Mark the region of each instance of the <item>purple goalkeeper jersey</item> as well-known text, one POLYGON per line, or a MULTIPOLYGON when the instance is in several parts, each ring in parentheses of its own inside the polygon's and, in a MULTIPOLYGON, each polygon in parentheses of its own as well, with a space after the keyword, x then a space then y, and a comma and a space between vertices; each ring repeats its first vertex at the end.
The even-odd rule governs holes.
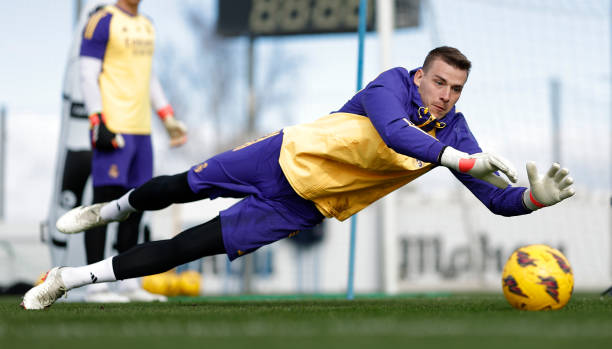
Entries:
MULTIPOLYGON (((337 112, 350 113, 367 116, 387 145, 398 153, 432 163, 438 163, 439 154, 446 145, 470 154, 482 152, 462 113, 456 112, 455 107, 443 118, 436 122, 427 123, 429 119, 423 112, 423 104, 417 87, 413 81, 413 77, 418 68, 409 72, 404 68, 399 67, 385 71, 355 95, 337 112), (426 131, 436 127, 436 140, 405 122, 404 118, 426 131)), ((510 187, 502 189, 469 175, 451 170, 454 176, 458 179, 484 204, 494 213, 506 216, 512 216, 531 213, 523 204, 522 197, 525 187, 510 187)))

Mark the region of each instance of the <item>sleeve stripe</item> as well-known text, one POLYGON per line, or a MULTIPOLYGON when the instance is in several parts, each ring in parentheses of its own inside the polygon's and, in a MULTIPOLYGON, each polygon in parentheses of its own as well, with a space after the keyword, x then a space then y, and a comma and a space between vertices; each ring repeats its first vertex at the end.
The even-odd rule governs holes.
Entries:
POLYGON ((86 40, 92 39, 94 32, 99 22, 104 16, 108 14, 108 12, 106 11, 100 11, 92 15, 92 16, 88 22, 88 23, 85 29, 83 36, 86 40))

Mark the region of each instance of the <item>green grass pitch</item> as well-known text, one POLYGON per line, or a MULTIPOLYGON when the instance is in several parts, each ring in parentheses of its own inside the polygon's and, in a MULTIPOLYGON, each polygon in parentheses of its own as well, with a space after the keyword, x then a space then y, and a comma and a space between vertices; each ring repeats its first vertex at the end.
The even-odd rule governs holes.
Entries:
POLYGON ((373 296, 359 296, 353 301, 344 300, 341 296, 313 297, 231 297, 175 298, 166 303, 96 304, 72 303, 58 303, 44 311, 25 311, 19 307, 19 297, 0 297, 0 348, 142 348, 256 348, 361 348, 365 347, 388 348, 567 348, 612 348, 612 297, 603 298, 590 294, 575 294, 569 304, 562 310, 545 312, 525 312, 512 309, 501 294, 449 294, 445 295, 409 295, 393 297, 373 296))

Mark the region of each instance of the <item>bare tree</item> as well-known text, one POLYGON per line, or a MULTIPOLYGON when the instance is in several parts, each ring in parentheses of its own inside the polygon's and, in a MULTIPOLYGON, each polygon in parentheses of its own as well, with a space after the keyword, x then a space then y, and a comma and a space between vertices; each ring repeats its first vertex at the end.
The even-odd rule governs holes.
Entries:
MULTIPOLYGON (((198 125, 212 125, 213 130, 208 130, 207 134, 214 137, 213 141, 191 137, 189 141, 193 145, 188 147, 187 152, 191 153, 190 149, 201 152, 202 147, 213 146, 216 152, 241 143, 259 133, 257 121, 252 135, 247 128, 248 98, 248 37, 225 38, 217 35, 215 19, 207 16, 201 7, 187 3, 183 9, 183 15, 193 38, 182 38, 186 40, 193 40, 194 57, 179 56, 175 43, 169 43, 158 51, 164 65, 157 71, 168 97, 178 114, 185 117, 191 129, 197 132, 198 125)), ((258 117, 264 116, 268 110, 289 105, 293 96, 293 91, 279 86, 280 78, 285 74, 292 74, 297 66, 295 58, 288 57, 278 45, 272 45, 274 62, 259 62, 255 60, 254 69, 261 69, 266 73, 255 81, 256 95, 255 114, 258 117)), ((188 154, 193 157, 198 154, 188 154)))

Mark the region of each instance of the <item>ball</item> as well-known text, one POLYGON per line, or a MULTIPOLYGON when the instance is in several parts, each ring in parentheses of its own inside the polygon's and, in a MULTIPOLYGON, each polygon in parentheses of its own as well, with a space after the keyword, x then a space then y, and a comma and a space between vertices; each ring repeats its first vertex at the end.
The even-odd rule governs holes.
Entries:
POLYGON ((201 275, 199 272, 192 270, 188 270, 179 274, 179 278, 180 292, 182 295, 191 296, 199 296, 200 294, 201 284, 202 280, 201 275))
POLYGON ((142 287, 147 291, 155 294, 166 295, 168 291, 168 284, 164 273, 146 276, 142 278, 142 287))
POLYGON ((167 286, 167 291, 165 294, 166 296, 171 297, 178 296, 180 293, 180 282, 178 274, 175 273, 177 272, 172 271, 164 273, 165 275, 167 286))
POLYGON ((558 250, 547 245, 540 244, 520 247, 514 251, 505 264, 502 275, 502 286, 504 295, 510 305, 517 309, 533 311, 544 310, 555 310, 563 308, 571 298, 574 283, 572 269, 566 257, 558 250))

